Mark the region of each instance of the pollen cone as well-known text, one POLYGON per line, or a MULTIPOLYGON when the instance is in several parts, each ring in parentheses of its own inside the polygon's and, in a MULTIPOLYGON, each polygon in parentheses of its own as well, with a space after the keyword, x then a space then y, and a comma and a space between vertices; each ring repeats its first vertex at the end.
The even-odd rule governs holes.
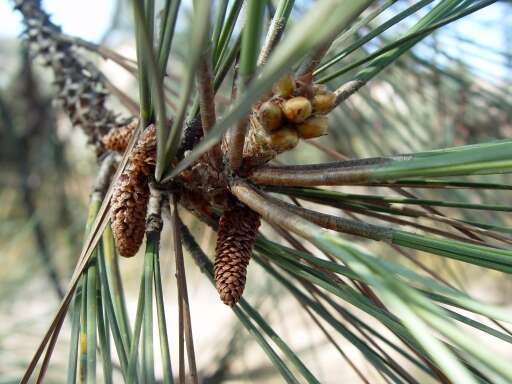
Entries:
POLYGON ((237 205, 232 209, 225 211, 219 222, 219 226, 214 269, 216 283, 216 287, 221 299, 226 305, 233 306, 240 300, 245 286, 247 268, 260 223, 260 216, 246 206, 237 205))
POLYGON ((116 152, 123 153, 128 145, 129 142, 138 124, 138 121, 134 121, 129 124, 119 128, 115 128, 110 130, 108 134, 104 136, 102 140, 104 145, 108 149, 116 152))
POLYGON ((111 203, 111 216, 112 228, 117 247, 121 255, 125 257, 130 257, 136 254, 144 238, 146 212, 150 193, 148 183, 148 177, 154 168, 156 152, 156 135, 154 126, 150 126, 143 132, 142 136, 132 152, 130 158, 130 163, 120 176, 113 192, 111 203))

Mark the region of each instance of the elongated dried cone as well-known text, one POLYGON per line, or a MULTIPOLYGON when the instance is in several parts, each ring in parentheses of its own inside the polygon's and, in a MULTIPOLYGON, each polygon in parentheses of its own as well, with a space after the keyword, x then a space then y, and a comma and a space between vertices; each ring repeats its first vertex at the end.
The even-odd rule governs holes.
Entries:
POLYGON ((155 128, 152 124, 144 132, 132 152, 130 158, 130 163, 121 175, 115 187, 111 202, 111 223, 114 236, 119 253, 125 257, 130 257, 136 254, 143 240, 145 231, 145 222, 147 207, 150 195, 148 183, 148 177, 154 168, 156 153, 156 133, 155 128))
POLYGON ((127 147, 130 140, 138 124, 137 120, 125 126, 115 129, 110 130, 108 134, 104 136, 102 140, 105 147, 110 150, 120 153, 123 153, 127 147))
POLYGON ((58 97, 74 126, 80 126, 88 137, 91 144, 95 145, 98 156, 103 153, 104 149, 101 137, 112 129, 126 125, 132 119, 120 119, 115 112, 107 107, 106 100, 108 96, 107 87, 100 72, 94 64, 83 57, 72 43, 63 40, 63 35, 60 29, 51 21, 49 16, 41 7, 41 0, 13 0, 15 8, 21 12, 26 30, 24 35, 32 52, 42 58, 46 66, 50 67, 54 73, 54 83, 58 90, 58 97))
POLYGON ((146 177, 141 174, 137 174, 132 171, 128 170, 121 175, 115 187, 111 202, 111 218, 112 228, 117 247, 120 254, 125 257, 131 257, 136 254, 144 238, 146 213, 149 196, 149 189, 146 177))
POLYGON ((245 286, 247 268, 250 258, 260 223, 260 216, 256 213, 245 206, 237 206, 232 209, 225 211, 219 222, 219 226, 214 269, 216 287, 221 299, 226 305, 233 306, 240 300, 245 286))
POLYGON ((288 74, 282 78, 273 86, 272 90, 274 94, 274 95, 286 98, 288 98, 292 96, 295 90, 296 86, 294 78, 290 75, 288 74))
POLYGON ((283 119, 282 109, 275 103, 271 101, 266 101, 259 107, 258 114, 258 118, 263 128, 268 132, 273 131, 281 127, 283 119))
POLYGON ((319 137, 327 134, 328 126, 328 120, 327 116, 323 115, 316 115, 318 116, 313 116, 309 118, 303 123, 296 126, 297 131, 299 136, 303 139, 309 139, 319 137))
POLYGON ((311 115, 312 111, 312 106, 309 100, 304 97, 300 96, 298 97, 294 97, 285 101, 283 104, 282 109, 285 116, 288 121, 294 123, 302 123, 311 115))
POLYGON ((313 111, 316 113, 325 114, 329 112, 335 105, 336 95, 331 92, 327 92, 323 94, 318 94, 313 97, 312 102, 313 111))
POLYGON ((287 126, 273 132, 270 136, 270 142, 273 149, 276 153, 281 153, 293 149, 297 145, 299 141, 299 137, 297 131, 293 127, 287 126))

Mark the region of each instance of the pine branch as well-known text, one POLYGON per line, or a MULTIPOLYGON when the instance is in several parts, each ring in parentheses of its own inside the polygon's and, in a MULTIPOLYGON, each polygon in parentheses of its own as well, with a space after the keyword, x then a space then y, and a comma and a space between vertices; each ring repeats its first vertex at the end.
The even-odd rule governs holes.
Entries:
POLYGON ((257 184, 266 185, 295 186, 344 185, 353 184, 357 185, 369 183, 369 169, 370 165, 388 164, 391 160, 384 158, 373 158, 375 159, 354 160, 344 161, 314 165, 300 166, 276 166, 268 165, 257 169, 251 174, 250 179, 257 184))
POLYGON ((325 228, 340 232, 380 241, 391 242, 393 229, 380 226, 359 222, 321 213, 289 204, 283 201, 269 196, 264 197, 270 202, 304 218, 313 223, 325 228))

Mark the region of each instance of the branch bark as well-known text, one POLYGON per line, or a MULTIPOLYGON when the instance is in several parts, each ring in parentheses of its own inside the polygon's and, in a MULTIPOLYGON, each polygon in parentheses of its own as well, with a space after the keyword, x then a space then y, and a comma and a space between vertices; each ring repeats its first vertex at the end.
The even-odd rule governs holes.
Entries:
MULTIPOLYGON (((207 49, 202 55, 198 66, 197 81, 201 121, 203 132, 204 137, 215 124, 216 120, 215 101, 215 93, 211 68, 211 50, 207 49)), ((220 169, 220 164, 222 156, 220 149, 220 145, 216 144, 208 153, 209 161, 216 169, 220 169)))
POLYGON ((321 213, 311 210, 293 205, 272 197, 266 196, 268 201, 306 219, 307 220, 321 227, 339 232, 346 233, 378 241, 391 242, 393 230, 390 228, 356 221, 321 213))
POLYGON ((287 210, 276 204, 269 201, 259 193, 251 186, 246 182, 240 179, 236 179, 230 184, 231 191, 238 199, 249 207, 254 211, 260 214, 265 220, 278 225, 307 239, 313 239, 313 234, 318 233, 328 231, 312 223, 300 216, 287 210))
POLYGON ((369 179, 370 171, 377 166, 387 164, 393 160, 387 158, 369 158, 371 159, 352 160, 321 164, 317 164, 301 166, 265 166, 255 170, 250 176, 250 179, 257 184, 266 185, 293 186, 318 186, 341 185, 357 185, 369 183, 369 179))

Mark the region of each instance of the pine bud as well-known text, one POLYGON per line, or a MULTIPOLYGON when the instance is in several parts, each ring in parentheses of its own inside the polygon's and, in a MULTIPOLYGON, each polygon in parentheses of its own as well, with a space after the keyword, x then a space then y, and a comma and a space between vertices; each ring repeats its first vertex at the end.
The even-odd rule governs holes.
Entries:
POLYGON ((300 97, 294 97, 290 99, 285 101, 282 108, 284 114, 289 121, 295 123, 302 123, 311 115, 312 111, 312 106, 310 102, 307 98, 299 96, 300 97))
POLYGON ((249 263, 260 222, 260 218, 258 214, 245 206, 238 205, 233 208, 224 212, 219 222, 218 237, 217 241, 214 268, 216 287, 221 299, 226 305, 233 306, 240 300, 245 286, 247 267, 249 263))
POLYGON ((319 137, 327 134, 328 126, 328 120, 327 116, 321 115, 316 115, 318 116, 313 116, 309 118, 303 123, 296 126, 297 131, 299 136, 304 139, 309 139, 319 137))
POLYGON ((280 153, 294 148, 298 143, 299 139, 297 131, 293 127, 284 127, 278 130, 273 132, 270 136, 269 140, 272 147, 277 153, 280 153))
POLYGON ((274 131, 279 128, 282 124, 282 112, 280 107, 275 103, 271 101, 265 101, 260 107, 258 111, 258 118, 263 128, 268 132, 274 131))
POLYGON ((294 78, 290 75, 288 74, 282 78, 273 86, 272 90, 275 95, 281 97, 288 98, 292 96, 295 90, 296 86, 294 78))
POLYGON ((314 113, 320 113, 324 114, 329 112, 335 105, 336 95, 332 92, 328 92, 323 94, 317 94, 313 97, 312 104, 314 113))
POLYGON ((313 84, 313 91, 314 95, 320 94, 324 94, 328 92, 328 91, 327 87, 323 84, 313 84))

